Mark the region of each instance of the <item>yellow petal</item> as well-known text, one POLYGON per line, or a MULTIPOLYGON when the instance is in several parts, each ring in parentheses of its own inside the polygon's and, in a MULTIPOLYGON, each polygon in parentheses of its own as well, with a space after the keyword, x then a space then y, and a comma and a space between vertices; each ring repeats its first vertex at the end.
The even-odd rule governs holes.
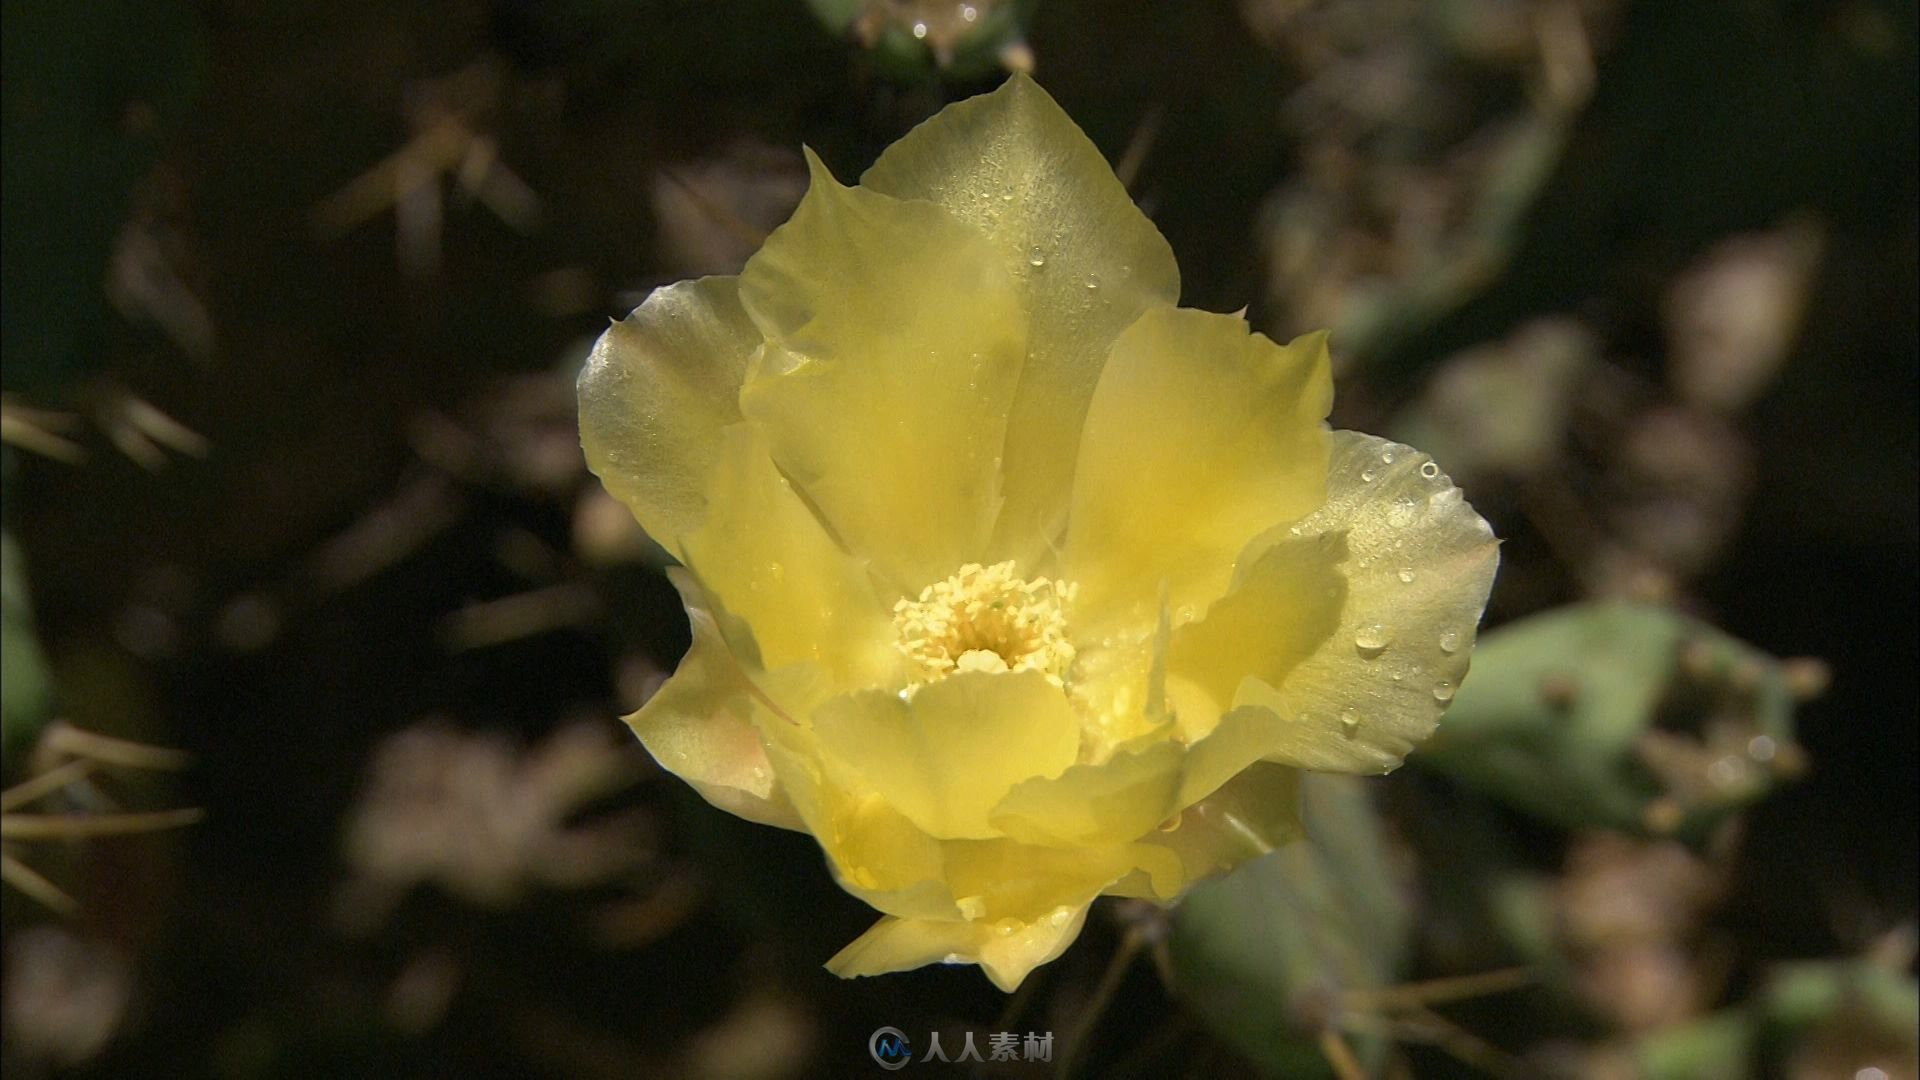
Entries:
POLYGON ((579 377, 580 428, 586 460, 611 493, 627 505, 650 535, 678 555, 682 536, 698 524, 705 506, 705 480, 718 450, 720 429, 739 421, 738 394, 749 357, 762 339, 741 305, 734 277, 718 277, 682 282, 656 289, 635 311, 600 337, 579 377))
MULTIPOLYGON (((1249 679, 1235 700, 1238 705, 1267 712, 1273 719, 1248 716, 1249 724, 1290 732, 1271 757, 1321 771, 1376 773, 1389 771, 1433 731, 1467 669, 1472 645, 1498 563, 1498 540, 1426 454, 1376 437, 1335 431, 1326 505, 1298 524, 1303 538, 1345 533, 1347 594, 1337 629, 1275 687, 1249 679)), ((1291 528, 1276 530, 1294 540, 1291 528)))
POLYGON ((813 730, 797 723, 767 722, 762 725, 767 756, 795 810, 822 847, 839 882, 847 890, 882 911, 904 917, 957 918, 959 913, 945 882, 942 846, 914 825, 878 795, 866 789, 836 760, 822 754, 813 730))
POLYGON ((720 447, 708 486, 713 498, 704 522, 685 542, 687 561, 721 605, 751 628, 760 663, 768 670, 803 660, 816 664, 843 688, 879 684, 892 680, 900 665, 890 614, 876 596, 864 565, 843 552, 771 460, 764 442, 750 424, 740 423, 715 434, 720 447))
POLYGON ((994 810, 991 823, 1012 838, 1030 844, 1054 846, 1121 844, 1147 834, 1176 811, 1185 748, 1168 740, 1116 754, 1105 763, 1074 765, 1056 778, 1035 778, 1018 783, 994 810))
POLYGON ((776 781, 753 719, 755 711, 762 709, 719 631, 715 619, 689 576, 676 573, 670 575, 683 596, 692 628, 692 645, 675 672, 639 710, 625 718, 648 751, 664 768, 685 780, 712 804, 744 818, 791 829, 806 828, 776 781))
POLYGON ((1166 673, 1170 627, 1164 605, 1157 623, 1113 628, 1112 635, 1084 641, 1071 671, 1070 696, 1082 719, 1086 743, 1081 759, 1092 762, 1105 762, 1118 747, 1139 741, 1159 731, 1169 720, 1166 673))
POLYGON ((1163 876, 1177 868, 1177 861, 1160 849, 1137 843, 1071 847, 1037 846, 1004 838, 990 841, 956 840, 943 842, 946 881, 962 911, 975 920, 1029 922, 1063 906, 1078 906, 1103 893, 1144 866, 1152 875, 1163 876))
POLYGON ((801 487, 851 553, 869 558, 897 592, 908 595, 980 558, 1000 504, 1000 465, 1009 408, 1025 352, 1025 318, 1014 282, 995 251, 975 232, 932 203, 900 200, 840 184, 814 158, 811 187, 791 220, 773 233, 740 277, 743 302, 769 340, 748 371, 740 407, 766 437, 776 463, 801 487))
POLYGON ((1340 567, 1347 554, 1342 534, 1289 537, 1269 543, 1253 562, 1239 570, 1231 592, 1211 606, 1203 619, 1174 631, 1168 660, 1171 685, 1198 689, 1204 697, 1175 693, 1189 710, 1206 709, 1198 717, 1182 715, 1181 727, 1194 742, 1186 764, 1178 805, 1185 806, 1208 795, 1252 763, 1263 758, 1308 768, 1339 767, 1347 742, 1337 716, 1323 724, 1257 707, 1231 708, 1259 688, 1275 686, 1326 643, 1340 623, 1347 587, 1340 567))
POLYGON ((827 968, 844 979, 912 969, 933 963, 977 963, 1000 990, 1012 993, 1033 969, 1058 957, 1076 939, 1084 924, 1087 906, 1063 907, 1027 923, 949 922, 886 917, 828 961, 827 968))
POLYGON ((1161 307, 1145 314, 1118 339, 1094 395, 1081 442, 1065 553, 1067 577, 1080 585, 1079 618, 1092 624, 1148 619, 1164 580, 1176 625, 1190 619, 1225 590, 1236 554, 1261 531, 1311 511, 1323 498, 1327 437, 1321 425, 1332 399, 1324 334, 1308 335, 1283 348, 1249 329, 1239 317, 1161 307))
POLYGON ((1253 676, 1275 686, 1330 636, 1339 623, 1348 587, 1340 568, 1347 555, 1343 534, 1334 533, 1311 537, 1289 537, 1270 543, 1252 564, 1239 568, 1230 591, 1208 608, 1204 617, 1173 630, 1168 659, 1169 674, 1187 680, 1209 693, 1222 710, 1230 706, 1243 679, 1253 676))
POLYGON ((938 838, 989 838, 998 835, 988 821, 989 813, 1014 784, 1033 776, 1056 776, 1074 762, 1079 748, 1079 725, 1061 690, 1036 671, 1003 673, 964 672, 925 685, 908 701, 891 692, 871 691, 847 695, 826 703, 814 715, 814 728, 823 749, 920 828, 938 838))
POLYGON ((1299 771, 1279 764, 1257 763, 1244 770, 1206 798, 1185 809, 1172 829, 1147 835, 1140 843, 1168 850, 1179 858, 1180 874, 1155 875, 1151 880, 1154 897, 1163 901, 1171 901, 1192 884, 1294 841, 1301 833, 1299 810, 1299 771))
POLYGON ((862 185, 891 196, 933 201, 985 236, 1022 287, 1024 310, 1029 320, 1028 355, 1009 423, 1006 444, 1005 504, 989 563, 1007 557, 1030 563, 1044 543, 1058 535, 1071 481, 1080 426, 1112 340, 1149 307, 1176 303, 1179 291, 1178 269, 1165 239, 1133 203, 1098 150, 1042 88, 1024 75, 1016 75, 994 92, 950 106, 889 147, 862 179, 862 185))

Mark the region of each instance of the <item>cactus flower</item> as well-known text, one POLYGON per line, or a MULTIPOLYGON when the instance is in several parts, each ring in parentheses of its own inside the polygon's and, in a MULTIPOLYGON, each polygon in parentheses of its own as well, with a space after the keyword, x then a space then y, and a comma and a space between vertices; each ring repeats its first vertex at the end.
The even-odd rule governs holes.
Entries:
POLYGON ((721 809, 816 837, 838 881, 883 916, 827 965, 843 977, 942 963, 975 963, 1007 991, 1070 945, 1099 894, 1173 901, 1193 882, 1249 859, 1293 834, 1297 770, 1386 773, 1433 730, 1462 676, 1498 558, 1492 533, 1430 459, 1404 446, 1326 426, 1332 391, 1325 334, 1277 345, 1235 317, 1179 308, 1175 259, 1088 139, 1032 80, 1016 75, 998 91, 951 106, 892 145, 855 187, 842 186, 815 158, 805 199, 739 274, 662 287, 600 340, 579 379, 583 443, 593 471, 683 565, 672 572, 692 622, 693 644, 672 678, 628 721, 653 756, 721 809))

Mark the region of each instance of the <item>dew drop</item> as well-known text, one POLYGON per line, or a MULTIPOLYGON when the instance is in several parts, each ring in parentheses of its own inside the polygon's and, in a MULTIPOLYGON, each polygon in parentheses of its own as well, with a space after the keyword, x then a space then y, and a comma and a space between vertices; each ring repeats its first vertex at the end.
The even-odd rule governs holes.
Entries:
POLYGON ((1381 461, 1385 464, 1392 464, 1396 458, 1391 451, 1383 451, 1381 455, 1381 461))
POLYGON ((1098 277, 1094 275, 1089 275, 1085 280, 1085 285, 1088 290, 1097 290, 1100 285, 1098 277))
POLYGON ((1370 482, 1375 479, 1375 473, 1370 469, 1363 469, 1360 475, 1363 482, 1370 482))
POLYGON ((1452 630, 1447 630, 1440 635, 1438 643, 1442 653, 1453 654, 1459 649, 1459 634, 1452 630))
POLYGON ((1399 580, 1405 584, 1411 584, 1415 579, 1415 572, 1409 567, 1405 567, 1400 570, 1397 575, 1399 580))
POLYGON ((1360 629, 1356 632, 1354 640, 1355 645, 1362 655, 1371 658, 1380 654, 1387 646, 1387 632, 1385 627, 1379 624, 1371 624, 1360 629))
POLYGON ((911 28, 911 32, 916 39, 924 39, 928 36, 929 30, 928 24, 924 22, 915 22, 911 28))
POLYGON ((1451 700, 1455 692, 1455 688, 1452 683, 1444 680, 1436 683, 1432 691, 1433 697, 1438 701, 1443 703, 1451 700))
POLYGON ((1350 736, 1357 732, 1360 722, 1358 714, 1353 709, 1343 709, 1338 717, 1344 734, 1350 736))
POLYGON ((1031 249, 1028 255, 1028 261, 1030 265, 1036 268, 1044 266, 1046 261, 1046 257, 1042 249, 1036 246, 1031 249))
POLYGON ((1419 471, 1422 476, 1428 479, 1436 479, 1440 474, 1440 469, 1436 463, 1429 461, 1422 464, 1419 471))

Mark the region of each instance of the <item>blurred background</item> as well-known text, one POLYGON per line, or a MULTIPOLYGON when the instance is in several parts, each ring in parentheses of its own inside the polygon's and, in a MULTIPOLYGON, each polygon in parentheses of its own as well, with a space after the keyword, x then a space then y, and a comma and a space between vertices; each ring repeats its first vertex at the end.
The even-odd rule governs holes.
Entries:
POLYGON ((1139 0, 347 0, 4 0, 4 1066, 9 1077, 788 1077, 874 1075, 867 1036, 887 1024, 912 1037, 1052 1033, 1051 1061, 909 1067, 990 1076, 1472 1076, 1901 1078, 1915 1076, 1917 446, 1916 9, 1894 0, 1254 0, 1168 4, 1139 0), (812 840, 724 816, 652 764, 619 721, 671 672, 689 637, 660 553, 583 468, 572 381, 592 338, 662 282, 736 270, 804 190, 803 143, 849 182, 909 126, 1014 70, 1030 70, 1096 141, 1178 254, 1188 306, 1239 310, 1273 337, 1332 327, 1339 425, 1389 434, 1432 452, 1506 541, 1482 646, 1440 737, 1389 779, 1308 788, 1308 839, 1199 891, 1174 914, 1103 901, 1078 946, 1008 999, 969 967, 842 983, 819 966, 873 917, 833 885, 812 840))

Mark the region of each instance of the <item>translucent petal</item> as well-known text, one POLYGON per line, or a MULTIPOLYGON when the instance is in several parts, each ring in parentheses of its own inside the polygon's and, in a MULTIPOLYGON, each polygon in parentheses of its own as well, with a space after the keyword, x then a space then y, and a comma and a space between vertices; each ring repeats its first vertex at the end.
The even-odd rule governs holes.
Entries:
POLYGON ((1074 765, 1056 778, 1035 778, 1018 783, 999 804, 992 816, 992 824, 1015 840, 1038 845, 1112 845, 1131 841, 1150 831, 1173 814, 1180 787, 1184 748, 1175 742, 1165 741, 1117 754, 1105 763, 1074 765))
POLYGON ((1140 844, 1167 849, 1179 858, 1179 875, 1157 875, 1151 879, 1153 897, 1167 902, 1174 899, 1194 882, 1225 871, 1293 841, 1301 834, 1299 807, 1299 771, 1288 767, 1267 763, 1257 763, 1244 770, 1206 798, 1185 809, 1172 829, 1145 835, 1140 844))
POLYGON ((847 978, 907 970, 938 962, 978 964, 1001 991, 1013 992, 1033 969, 1058 957, 1076 939, 1084 924, 1087 904, 1060 909, 1027 923, 1000 923, 884 918, 827 962, 828 970, 847 978))
POLYGON ((767 756, 798 815, 823 848, 837 879, 847 890, 883 912, 908 918, 957 918, 961 916, 944 881, 943 847, 878 795, 866 789, 835 760, 822 754, 813 730, 799 723, 762 721, 767 756))
POLYGON ((1238 317, 1161 307, 1147 312, 1117 340, 1095 393, 1080 444, 1065 554, 1066 576, 1080 585, 1079 617, 1088 623, 1149 621, 1163 580, 1177 626, 1225 592, 1236 554, 1260 532, 1310 511, 1323 500, 1327 437, 1321 424, 1330 406, 1331 388, 1324 334, 1309 335, 1283 347, 1255 333, 1238 317))
POLYGON ((1230 706, 1243 679, 1252 676, 1275 685, 1325 641, 1339 624, 1348 586, 1339 566, 1347 556, 1343 534, 1334 533, 1313 537, 1289 537, 1267 544, 1252 564, 1239 568, 1231 590, 1208 608, 1204 617, 1173 630, 1168 659, 1169 674, 1187 680, 1209 693, 1222 710, 1230 706))
POLYGON ((955 840, 943 843, 946 879, 959 905, 975 919, 1031 921, 1063 905, 1078 907, 1130 872, 1138 862, 1134 845, 1122 844, 1065 848, 1030 845, 1003 838, 989 841, 955 840))
POLYGON ((1034 776, 1056 776, 1075 761, 1079 745, 1079 725, 1062 692, 1036 671, 1004 673, 963 672, 925 685, 909 701, 891 692, 871 691, 847 695, 827 703, 814 715, 814 728, 824 751, 928 834, 942 838, 989 838, 999 835, 987 821, 991 810, 1014 784, 1034 776))
POLYGON ((1165 673, 1170 628, 1163 608, 1159 623, 1112 628, 1113 634, 1095 639, 1084 636, 1071 673, 1069 693, 1085 729, 1082 761, 1103 762, 1120 746, 1141 739, 1161 728, 1168 720, 1165 673))
POLYGON ((769 340, 749 369, 740 408, 766 437, 776 463, 801 487, 851 553, 864 557, 904 595, 979 559, 1000 506, 1000 467, 1009 408, 1025 353, 1026 324, 1020 295, 1000 256, 975 232, 932 203, 900 200, 839 184, 812 157, 813 175, 808 193, 793 216, 746 265, 740 284, 744 304, 769 340))
MULTIPOLYGON (((1334 433, 1326 505, 1298 524, 1301 538, 1345 534, 1347 595, 1336 630, 1276 686, 1250 679, 1240 690, 1235 704, 1271 714, 1267 721, 1251 715, 1246 722, 1292 733, 1270 757, 1322 771, 1377 773, 1389 771, 1433 731, 1468 668, 1470 652, 1498 563, 1498 540, 1427 455, 1384 439, 1345 431, 1334 433)), ((1262 544, 1294 539, 1288 527, 1262 544)))
POLYGON ((733 658, 698 588, 686 574, 671 575, 684 600, 693 632, 692 645, 674 673, 638 711, 624 718, 651 755, 666 769, 685 780, 714 805, 746 819, 793 829, 806 828, 776 780, 754 722, 755 711, 764 709, 751 691, 739 663, 733 658))
POLYGON ((579 377, 580 428, 586 460, 611 493, 627 505, 650 535, 678 555, 682 536, 697 525, 706 504, 705 481, 718 450, 720 429, 739 420, 738 395, 746 365, 762 338, 741 305, 734 277, 715 277, 656 288, 638 308, 600 337, 579 377))
POLYGON ((708 483, 712 501, 702 526, 687 538, 685 557, 717 601, 751 628, 761 665, 771 670, 802 659, 816 664, 843 688, 871 686, 893 680, 900 666, 890 614, 877 597, 864 564, 843 552, 773 463, 763 440, 752 426, 741 422, 716 434, 720 449, 708 483))
POLYGON ((1017 74, 995 92, 948 107, 891 146, 862 178, 863 186, 896 197, 930 200, 985 236, 1023 288, 1023 310, 1029 320, 1028 356, 1007 432, 1005 505, 991 558, 1034 559, 1040 545, 1057 536, 1072 479, 1079 429, 1112 340, 1147 308, 1177 303, 1180 281, 1172 252, 1153 224, 1137 209, 1099 151, 1038 84, 1017 74))

